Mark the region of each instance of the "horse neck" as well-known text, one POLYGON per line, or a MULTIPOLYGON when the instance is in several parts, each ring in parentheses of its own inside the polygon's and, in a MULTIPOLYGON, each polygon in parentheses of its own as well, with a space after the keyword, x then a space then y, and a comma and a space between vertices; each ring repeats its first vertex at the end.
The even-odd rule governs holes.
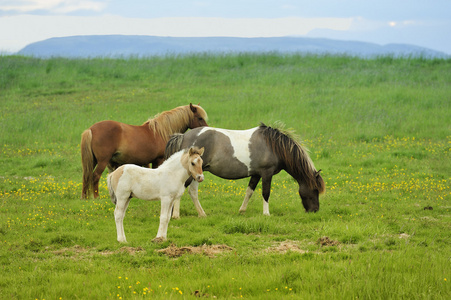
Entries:
POLYGON ((183 183, 189 178, 189 171, 188 173, 187 168, 182 162, 182 157, 185 151, 181 151, 173 155, 162 164, 159 168, 162 172, 163 171, 173 174, 171 176, 175 176, 179 178, 183 183))
POLYGON ((299 185, 303 182, 305 182, 305 180, 301 174, 299 174, 293 170, 285 166, 283 169, 295 180, 297 181, 299 185))
POLYGON ((176 133, 185 133, 189 128, 189 123, 185 123, 187 124, 184 124, 177 129, 174 130, 169 134, 172 135, 176 133))
POLYGON ((285 165, 283 169, 289 174, 296 180, 299 186, 303 184, 308 186, 311 188, 315 188, 317 183, 315 181, 314 177, 311 172, 316 173, 316 169, 315 171, 313 164, 310 159, 303 162, 305 164, 298 169, 299 170, 295 170, 292 168, 288 167, 285 165))
POLYGON ((308 153, 307 149, 297 142, 287 134, 277 129, 272 128, 262 124, 260 127, 262 133, 266 140, 272 147, 273 152, 276 154, 284 170, 292 176, 299 184, 306 184, 311 187, 318 187, 317 177, 317 173, 313 163, 308 153))
POLYGON ((283 155, 276 152, 277 157, 278 155, 280 169, 284 170, 292 177, 297 181, 300 186, 303 183, 309 184, 310 180, 309 175, 314 169, 313 163, 311 161, 309 157, 304 157, 305 153, 299 152, 299 156, 295 159, 291 158, 292 152, 283 155))
POLYGON ((165 142, 169 141, 170 136, 176 133, 183 133, 187 131, 191 120, 191 116, 189 112, 186 108, 182 106, 161 114, 157 116, 153 119, 149 120, 145 123, 154 133, 158 133, 165 142))

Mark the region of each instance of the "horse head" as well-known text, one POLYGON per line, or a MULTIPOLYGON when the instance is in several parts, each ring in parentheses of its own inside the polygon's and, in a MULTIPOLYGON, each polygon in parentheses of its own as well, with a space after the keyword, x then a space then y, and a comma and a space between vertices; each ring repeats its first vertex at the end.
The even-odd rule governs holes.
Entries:
POLYGON ((200 148, 200 149, 196 147, 191 147, 188 152, 189 156, 188 161, 188 171, 192 178, 199 182, 203 182, 204 178, 202 167, 203 161, 201 157, 203 155, 204 151, 204 147, 200 148))
POLYGON ((316 182, 315 186, 311 186, 304 182, 299 182, 299 194, 302 200, 302 202, 306 212, 317 212, 319 209, 319 194, 324 192, 324 182, 320 174, 321 170, 315 172, 315 176, 316 182))
POLYGON ((193 114, 193 115, 190 121, 189 128, 192 129, 199 127, 205 126, 209 126, 208 125, 206 121, 208 117, 204 109, 198 105, 194 105, 190 102, 190 109, 193 114))

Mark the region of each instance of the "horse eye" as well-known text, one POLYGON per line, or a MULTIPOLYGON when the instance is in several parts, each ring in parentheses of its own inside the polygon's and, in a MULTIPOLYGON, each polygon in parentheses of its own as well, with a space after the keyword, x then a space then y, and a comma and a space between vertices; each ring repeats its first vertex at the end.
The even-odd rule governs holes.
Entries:
POLYGON ((198 118, 199 121, 202 121, 204 119, 202 118, 198 118))
POLYGON ((195 166, 195 163, 193 162, 190 163, 192 164, 190 165, 195 166))

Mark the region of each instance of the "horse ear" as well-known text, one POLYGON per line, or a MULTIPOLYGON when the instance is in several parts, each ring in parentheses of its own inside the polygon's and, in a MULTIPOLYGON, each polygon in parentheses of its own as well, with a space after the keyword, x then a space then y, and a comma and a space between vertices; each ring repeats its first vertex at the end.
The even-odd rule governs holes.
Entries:
POLYGON ((200 156, 202 156, 204 152, 204 151, 205 150, 203 146, 200 150, 199 148, 199 152, 198 150, 200 156))
POLYGON ((196 107, 191 104, 193 103, 190 103, 190 108, 193 113, 196 113, 197 112, 197 108, 196 107))
POLYGON ((320 174, 321 170, 320 170, 316 172, 316 177, 317 187, 320 194, 324 193, 325 191, 325 184, 323 179, 320 174))
POLYGON ((195 152, 192 146, 190 149, 189 147, 189 156, 193 155, 195 152))
POLYGON ((317 171, 315 175, 316 175, 316 177, 320 176, 320 172, 323 171, 321 169, 317 171))

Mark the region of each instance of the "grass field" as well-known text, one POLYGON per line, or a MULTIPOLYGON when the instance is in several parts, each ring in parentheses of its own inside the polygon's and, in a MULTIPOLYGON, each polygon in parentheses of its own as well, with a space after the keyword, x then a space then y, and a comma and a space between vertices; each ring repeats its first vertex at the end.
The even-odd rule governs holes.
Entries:
POLYGON ((451 60, 383 57, 367 60, 349 57, 264 54, 202 55, 181 57, 69 60, 60 58, 42 59, 0 55, 0 299, 153 299, 228 298, 267 299, 451 299, 451 171, 451 60), (128 244, 117 243, 112 205, 103 176, 98 199, 80 200, 82 171, 79 148, 81 131, 106 118, 138 126, 157 113, 191 103, 199 103, 209 113, 209 126, 234 129, 244 129, 280 121, 296 131, 310 151, 310 155, 326 181, 326 194, 320 197, 320 211, 314 214, 304 213, 295 182, 284 172, 274 177, 270 202, 271 217, 263 216, 261 190, 258 186, 245 215, 238 213, 249 180, 227 181, 206 173, 206 180, 200 184, 199 197, 208 218, 199 218, 188 196, 182 198, 181 219, 170 221, 167 242, 152 243, 158 228, 160 203, 132 200, 124 221, 128 244))

